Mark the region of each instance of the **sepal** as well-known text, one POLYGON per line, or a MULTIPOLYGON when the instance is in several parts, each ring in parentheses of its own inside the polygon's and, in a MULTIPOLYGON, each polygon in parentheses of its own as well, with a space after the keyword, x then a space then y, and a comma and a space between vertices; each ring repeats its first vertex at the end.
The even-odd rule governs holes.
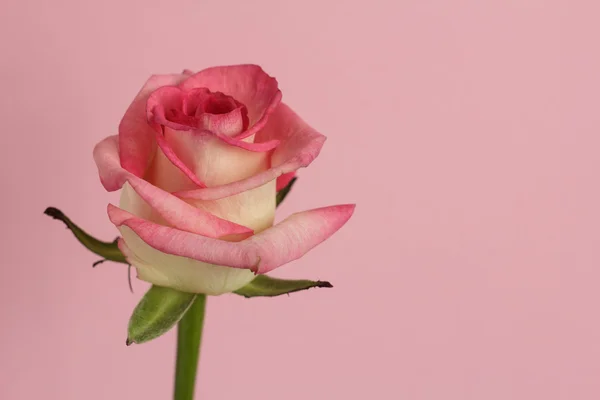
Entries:
POLYGON ((294 184, 297 180, 297 177, 293 177, 290 181, 286 186, 277 192, 276 197, 276 206, 279 206, 287 196, 291 190, 294 184))
POLYGON ((128 336, 126 342, 128 346, 134 343, 139 344, 144 343, 159 337, 168 332, 171 328, 175 326, 188 310, 196 299, 197 295, 192 293, 185 293, 173 289, 157 286, 152 286, 142 298, 134 310, 129 322, 128 329, 128 336))
MULTIPOLYGON (((117 240, 110 242, 103 242, 93 237, 84 231, 75 224, 61 211, 53 207, 49 207, 43 212, 47 215, 55 219, 62 221, 73 234, 80 243, 84 245, 87 249, 104 258, 105 259, 101 261, 108 260, 123 263, 128 263, 117 245, 117 240)), ((98 264, 98 261, 94 266, 98 264)))
POLYGON ((272 297, 304 290, 312 288, 332 288, 333 286, 330 282, 324 281, 298 280, 289 280, 274 278, 264 275, 258 275, 255 279, 245 286, 232 293, 234 293, 248 298, 255 297, 272 297))

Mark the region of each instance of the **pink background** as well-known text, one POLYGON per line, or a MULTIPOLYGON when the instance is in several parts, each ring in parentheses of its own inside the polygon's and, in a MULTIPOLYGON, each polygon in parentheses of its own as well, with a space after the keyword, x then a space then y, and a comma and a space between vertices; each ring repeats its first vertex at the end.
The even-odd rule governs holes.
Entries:
POLYGON ((106 194, 99 183, 91 154, 94 143, 115 131, 123 111, 150 73, 246 62, 258 63, 279 80, 286 102, 330 138, 318 160, 302 176, 280 213, 345 202, 357 202, 357 214, 339 234, 301 260, 278 270, 277 276, 331 280, 336 287, 269 299, 248 300, 230 295, 210 299, 197 398, 204 399, 546 399, 600 399, 600 190, 599 186, 600 112, 599 8, 597 1, 481 0, 340 1, 306 0, 191 1, 122 0, 100 1, 58 0, 46 1, 2 0, 0 23, 2 148, 0 160, 2 216, 0 300, 0 399, 170 399, 175 338, 172 333, 150 344, 125 347, 126 321, 146 285, 135 281, 136 295, 128 293, 125 266, 108 263, 92 270, 96 257, 84 250, 60 224, 41 214, 46 206, 56 205, 96 236, 111 240, 117 233, 105 217, 105 205, 117 198, 106 194))

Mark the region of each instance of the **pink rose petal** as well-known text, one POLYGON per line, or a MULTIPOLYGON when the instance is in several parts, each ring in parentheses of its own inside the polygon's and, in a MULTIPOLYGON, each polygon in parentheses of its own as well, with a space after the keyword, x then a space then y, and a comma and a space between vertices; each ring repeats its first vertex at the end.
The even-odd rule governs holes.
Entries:
POLYGON ((175 194, 182 198, 205 200, 212 200, 226 197, 258 187, 285 174, 291 173, 300 168, 308 166, 318 155, 325 141, 326 137, 316 131, 303 121, 285 104, 281 103, 274 112, 265 126, 256 136, 260 139, 259 143, 267 143, 275 139, 280 142, 279 146, 274 150, 271 159, 271 168, 265 171, 245 179, 214 187, 210 187, 192 190, 181 191, 175 194))
POLYGON ((126 170, 139 177, 143 176, 150 163, 156 147, 155 134, 151 126, 148 124, 146 116, 146 104, 150 94, 158 88, 163 86, 176 85, 185 79, 186 75, 174 74, 172 75, 155 75, 149 78, 138 94, 136 96, 126 112, 119 125, 119 135, 120 163, 126 170))
POLYGON ((108 205, 108 214, 111 221, 118 227, 127 226, 144 242, 151 247, 163 253, 187 258, 211 264, 251 270, 259 274, 266 273, 278 267, 301 257, 310 250, 327 239, 347 222, 354 210, 355 205, 341 205, 321 208, 294 214, 275 226, 239 242, 230 242, 206 237, 153 223, 139 218, 113 205, 108 205))
POLYGON ((241 225, 219 218, 203 209, 197 208, 139 178, 119 166, 118 159, 118 139, 115 135, 105 139, 97 145, 93 152, 98 168, 101 181, 107 190, 112 191, 120 189, 127 181, 140 198, 144 201, 170 225, 174 226, 181 230, 209 237, 216 238, 232 235, 241 235, 245 237, 252 234, 252 230, 241 225))

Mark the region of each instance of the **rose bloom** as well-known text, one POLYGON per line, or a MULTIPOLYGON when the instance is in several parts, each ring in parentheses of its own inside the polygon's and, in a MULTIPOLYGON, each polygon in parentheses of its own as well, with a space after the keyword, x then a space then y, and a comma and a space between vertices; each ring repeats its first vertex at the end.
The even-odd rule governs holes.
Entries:
POLYGON ((109 191, 122 190, 119 207, 108 204, 108 216, 120 231, 119 247, 131 265, 135 267, 139 278, 150 283, 188 292, 216 295, 237 290, 253 280, 256 274, 263 274, 300 257, 336 232, 352 215, 355 205, 339 205, 296 213, 273 227, 276 204, 276 192, 288 183, 298 168, 308 166, 318 155, 326 138, 309 126, 281 101, 282 94, 276 81, 255 64, 209 68, 196 73, 185 71, 180 74, 152 76, 136 96, 120 123, 118 136, 109 136, 95 147, 94 156, 103 186, 109 191))

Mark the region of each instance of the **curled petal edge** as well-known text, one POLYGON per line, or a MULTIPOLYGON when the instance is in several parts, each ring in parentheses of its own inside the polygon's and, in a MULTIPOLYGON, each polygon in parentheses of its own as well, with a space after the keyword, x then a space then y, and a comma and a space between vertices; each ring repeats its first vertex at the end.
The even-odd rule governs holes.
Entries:
POLYGON ((187 258, 211 264, 251 270, 256 274, 263 274, 301 257, 313 248, 327 239, 342 227, 354 213, 355 205, 351 204, 326 207, 302 212, 294 214, 278 224, 253 236, 238 242, 232 242, 207 237, 161 225, 139 218, 109 203, 107 211, 111 222, 119 228, 125 226, 131 229, 141 240, 154 249, 164 253, 187 258))

